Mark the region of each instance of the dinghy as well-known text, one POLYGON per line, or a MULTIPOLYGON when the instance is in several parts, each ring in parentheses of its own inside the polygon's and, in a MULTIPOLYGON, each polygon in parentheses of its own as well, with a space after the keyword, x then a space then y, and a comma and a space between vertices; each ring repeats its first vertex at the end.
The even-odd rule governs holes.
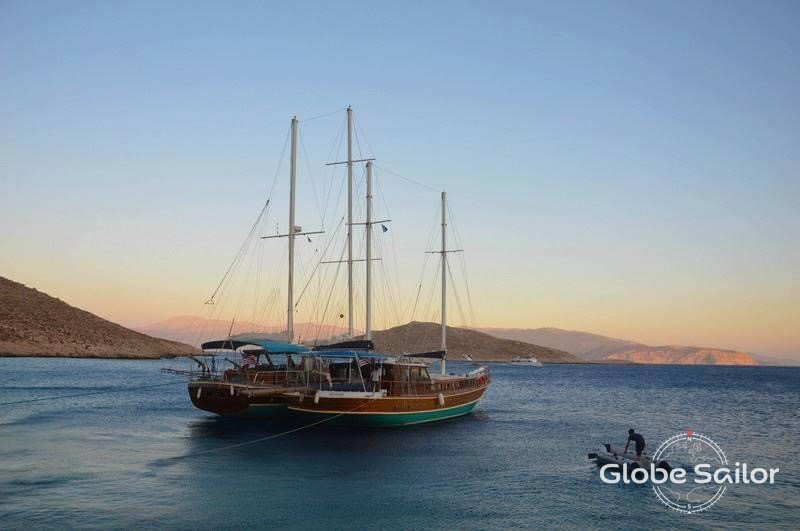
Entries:
MULTIPOLYGON (((642 466, 649 468, 654 462, 650 457, 644 454, 639 459, 632 449, 626 452, 624 447, 617 446, 609 444, 605 444, 596 451, 588 454, 588 458, 595 461, 598 465, 604 465, 609 464, 622 466, 623 464, 627 464, 629 469, 633 469, 642 466)), ((656 463, 656 468, 665 469, 668 473, 672 468, 667 461, 661 461, 656 463)))

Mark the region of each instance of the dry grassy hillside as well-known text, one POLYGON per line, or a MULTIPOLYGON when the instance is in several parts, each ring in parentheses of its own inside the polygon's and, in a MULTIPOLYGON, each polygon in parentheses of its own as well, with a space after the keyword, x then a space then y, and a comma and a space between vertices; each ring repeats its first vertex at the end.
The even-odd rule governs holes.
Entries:
POLYGON ((107 358, 154 358, 185 355, 197 352, 194 348, 184 344, 151 337, 128 329, 70 305, 58 299, 0 276, 0 356, 90 357, 107 358))

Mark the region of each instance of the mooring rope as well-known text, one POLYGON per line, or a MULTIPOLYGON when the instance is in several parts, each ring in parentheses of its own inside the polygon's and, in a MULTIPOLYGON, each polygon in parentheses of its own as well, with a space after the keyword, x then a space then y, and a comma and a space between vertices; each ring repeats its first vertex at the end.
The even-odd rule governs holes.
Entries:
POLYGON ((184 381, 182 380, 165 383, 151 384, 113 389, 105 389, 83 393, 79 393, 68 395, 63 395, 42 397, 6 402, 0 402, 0 406, 4 406, 42 401, 80 397, 100 394, 121 392, 172 385, 181 384, 186 384, 190 382, 190 380, 184 381))

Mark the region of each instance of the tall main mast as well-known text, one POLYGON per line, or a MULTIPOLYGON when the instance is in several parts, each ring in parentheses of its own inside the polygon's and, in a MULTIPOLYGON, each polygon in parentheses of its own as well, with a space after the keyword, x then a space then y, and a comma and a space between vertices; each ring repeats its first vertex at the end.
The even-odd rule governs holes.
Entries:
POLYGON ((447 257, 447 237, 446 202, 446 192, 442 191, 441 196, 442 219, 441 226, 442 226, 441 267, 442 274, 441 281, 442 290, 441 297, 441 344, 440 348, 443 352, 441 364, 441 375, 446 374, 446 364, 445 360, 446 352, 446 329, 447 325, 446 310, 446 303, 447 257))
POLYGON ((297 146, 297 118, 293 117, 291 123, 291 147, 290 170, 290 194, 289 217, 288 240, 288 293, 287 316, 287 338, 290 343, 294 340, 293 320, 294 314, 293 308, 294 270, 295 228, 296 170, 297 146))
POLYGON ((353 224, 353 170, 352 147, 352 109, 348 105, 347 112, 347 177, 348 199, 347 206, 348 210, 347 217, 347 259, 348 281, 348 334, 351 338, 354 334, 353 321, 353 244, 352 240, 353 224))

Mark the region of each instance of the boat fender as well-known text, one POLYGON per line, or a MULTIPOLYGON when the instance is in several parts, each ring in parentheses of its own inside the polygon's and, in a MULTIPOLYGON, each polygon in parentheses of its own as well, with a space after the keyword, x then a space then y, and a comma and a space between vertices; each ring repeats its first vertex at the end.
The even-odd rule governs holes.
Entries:
POLYGON ((439 392, 438 397, 438 402, 441 407, 444 407, 445 403, 445 399, 443 394, 439 392))
POLYGON ((233 396, 234 396, 234 388, 231 384, 230 389, 230 395, 233 396))
POLYGON ((317 391, 314 396, 314 404, 318 404, 319 402, 320 394, 319 396, 319 391, 317 391))
POLYGON ((198 387, 196 395, 196 399, 200 399, 202 391, 202 388, 200 387, 198 387))

